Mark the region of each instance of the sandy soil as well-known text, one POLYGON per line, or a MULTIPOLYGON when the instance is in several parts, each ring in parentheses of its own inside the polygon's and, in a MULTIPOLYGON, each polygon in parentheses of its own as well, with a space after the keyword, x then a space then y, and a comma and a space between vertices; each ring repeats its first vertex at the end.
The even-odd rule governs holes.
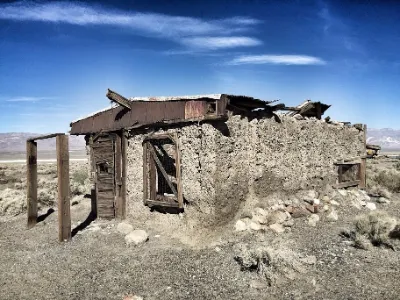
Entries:
MULTIPOLYGON (((280 235, 276 235, 270 231, 254 233, 233 232, 234 221, 226 226, 201 232, 201 227, 180 232, 167 227, 172 218, 179 223, 182 218, 177 215, 165 215, 155 212, 158 222, 144 222, 142 218, 129 217, 129 221, 136 229, 145 229, 149 234, 149 241, 139 246, 126 246, 123 235, 116 231, 117 221, 96 220, 79 232, 79 224, 84 222, 90 211, 90 199, 86 198, 71 208, 74 237, 70 243, 59 243, 57 239, 57 211, 51 214, 31 230, 26 230, 26 217, 22 215, 0 220, 0 299, 122 299, 127 295, 138 295, 146 299, 399 299, 400 289, 400 252, 381 247, 375 247, 368 251, 354 248, 348 240, 340 235, 342 230, 351 227, 355 216, 367 211, 344 205, 339 206, 339 222, 329 222, 323 217, 316 227, 309 226, 304 218, 294 219, 294 225, 291 230, 280 235), (290 250, 303 255, 316 256, 316 264, 304 265, 291 276, 283 277, 269 287, 257 273, 242 271, 234 258, 236 245, 241 242, 268 245, 284 251, 290 250), (202 236, 201 242, 195 239, 196 231, 202 236)), ((400 196, 395 195, 390 204, 377 204, 378 208, 388 211, 393 216, 400 220, 400 196)), ((394 248, 400 251, 400 240, 393 240, 394 248)), ((40 213, 46 213, 46 208, 40 213)))

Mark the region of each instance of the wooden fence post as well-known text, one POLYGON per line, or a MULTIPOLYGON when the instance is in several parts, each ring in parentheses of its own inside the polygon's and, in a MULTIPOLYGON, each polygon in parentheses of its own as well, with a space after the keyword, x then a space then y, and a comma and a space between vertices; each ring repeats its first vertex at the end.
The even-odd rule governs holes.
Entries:
POLYGON ((58 209, 59 231, 59 241, 71 240, 71 227, 70 204, 70 196, 69 173, 69 158, 68 135, 58 135, 56 138, 57 160, 58 187, 58 209))
POLYGON ((122 199, 121 194, 122 185, 121 174, 121 166, 122 162, 121 151, 121 136, 118 134, 116 134, 115 145, 115 185, 116 189, 115 200, 115 214, 117 218, 123 219, 122 203, 121 202, 122 199))
POLYGON ((37 213, 38 215, 37 208, 37 143, 33 141, 27 141, 27 174, 27 211, 28 221, 27 223, 28 229, 34 227, 37 222, 37 213))

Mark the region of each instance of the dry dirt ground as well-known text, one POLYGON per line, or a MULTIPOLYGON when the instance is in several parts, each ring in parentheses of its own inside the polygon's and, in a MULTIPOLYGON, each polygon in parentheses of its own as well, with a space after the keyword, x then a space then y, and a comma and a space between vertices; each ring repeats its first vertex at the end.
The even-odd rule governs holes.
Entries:
MULTIPOLYGON (((338 207, 339 221, 329 223, 323 215, 315 227, 309 225, 306 218, 293 219, 295 224, 283 234, 276 234, 271 231, 239 232, 234 231, 236 219, 224 227, 212 228, 174 226, 180 222, 189 224, 190 211, 183 216, 148 212, 142 217, 129 216, 128 221, 136 229, 145 229, 149 235, 149 241, 138 246, 127 246, 123 236, 117 230, 118 221, 95 220, 87 227, 82 226, 90 211, 90 199, 82 197, 79 191, 75 191, 77 200, 71 209, 74 236, 69 243, 58 243, 57 212, 52 213, 30 230, 26 230, 26 217, 23 213, 15 216, 3 215, 0 219, 0 299, 123 299, 129 295, 135 295, 148 299, 400 299, 400 241, 396 239, 392 241, 395 251, 387 247, 372 247, 369 251, 355 248, 349 239, 341 235, 342 230, 352 228, 355 216, 366 213, 366 209, 358 209, 345 203, 338 207), (248 248, 263 246, 272 249, 271 260, 264 265, 275 279, 270 286, 261 274, 243 270, 235 258, 239 244, 245 244, 248 248)), ((20 179, 0 185, 0 191, 12 188, 24 188, 24 167, 0 165, 3 178, 12 174, 20 179)), ((375 205, 400 221, 400 194, 393 194, 390 203, 375 205)), ((390 167, 396 162, 382 159, 369 168, 369 172, 378 172, 377 168, 390 167)), ((50 171, 39 171, 53 181, 55 172, 46 167, 50 171)), ((50 206, 43 204, 40 214, 45 214, 50 206)), ((85 181, 77 174, 71 181, 85 181)), ((78 170, 80 166, 74 165, 71 170, 78 170)))

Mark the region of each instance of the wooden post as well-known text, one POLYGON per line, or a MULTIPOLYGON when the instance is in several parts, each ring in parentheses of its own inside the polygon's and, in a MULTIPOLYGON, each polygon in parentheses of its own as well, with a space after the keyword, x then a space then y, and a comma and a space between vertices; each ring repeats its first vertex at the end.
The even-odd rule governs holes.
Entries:
POLYGON ((59 241, 71 240, 71 227, 70 204, 70 196, 69 173, 69 157, 68 136, 64 135, 58 135, 56 138, 57 162, 58 186, 58 208, 59 230, 59 241))
POLYGON ((122 161, 121 148, 122 147, 121 142, 121 137, 118 133, 116 136, 115 143, 115 184, 116 188, 115 203, 115 209, 116 217, 123 219, 123 213, 121 199, 122 201, 121 192, 122 187, 121 172, 121 165, 122 161))
POLYGON ((151 147, 152 147, 151 142, 148 142, 147 149, 149 153, 149 200, 158 200, 156 199, 157 193, 157 170, 154 157, 154 153, 150 151, 151 147))
POLYGON ((38 215, 37 208, 37 143, 33 141, 27 141, 27 190, 27 213, 28 219, 27 223, 28 229, 34 227, 37 222, 37 213, 38 215))
POLYGON ((181 161, 180 154, 179 141, 177 133, 175 133, 174 138, 176 153, 175 160, 176 170, 177 190, 177 196, 178 204, 180 209, 183 209, 183 196, 182 189, 181 170, 181 161))
POLYGON ((321 108, 321 104, 320 102, 316 102, 315 104, 316 114, 317 119, 321 120, 322 114, 321 108))
POLYGON ((359 188, 364 189, 366 188, 366 158, 361 158, 361 163, 359 165, 359 178, 360 182, 359 184, 359 188))
POLYGON ((148 182, 149 178, 148 169, 149 160, 148 157, 147 142, 146 140, 143 144, 143 202, 145 205, 148 199, 149 201, 148 188, 148 182))
POLYGON ((127 203, 126 198, 127 200, 127 189, 126 185, 127 179, 127 154, 128 140, 128 136, 127 138, 128 132, 124 130, 122 132, 121 148, 122 146, 122 160, 121 165, 122 163, 121 170, 122 175, 121 182, 121 196, 120 194, 121 202, 120 200, 121 208, 121 212, 120 216, 121 220, 126 218, 127 203))

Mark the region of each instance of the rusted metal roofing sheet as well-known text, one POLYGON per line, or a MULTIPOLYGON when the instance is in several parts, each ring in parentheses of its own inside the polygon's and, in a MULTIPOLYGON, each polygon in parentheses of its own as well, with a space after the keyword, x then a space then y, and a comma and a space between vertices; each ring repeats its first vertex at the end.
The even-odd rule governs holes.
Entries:
POLYGON ((263 108, 267 107, 270 102, 264 101, 250 97, 221 94, 204 94, 206 95, 183 96, 140 97, 133 97, 129 99, 131 110, 121 106, 112 106, 72 122, 70 134, 84 134, 113 131, 134 126, 140 126, 167 121, 196 119, 200 119, 207 115, 207 102, 215 103, 216 109, 216 115, 221 116, 225 115, 227 106, 229 103, 246 109, 263 108))
POLYGON ((173 101, 186 100, 190 100, 211 99, 218 100, 221 98, 222 94, 206 94, 202 95, 195 95, 175 96, 164 96, 144 97, 133 97, 129 98, 129 100, 134 101, 173 101))

